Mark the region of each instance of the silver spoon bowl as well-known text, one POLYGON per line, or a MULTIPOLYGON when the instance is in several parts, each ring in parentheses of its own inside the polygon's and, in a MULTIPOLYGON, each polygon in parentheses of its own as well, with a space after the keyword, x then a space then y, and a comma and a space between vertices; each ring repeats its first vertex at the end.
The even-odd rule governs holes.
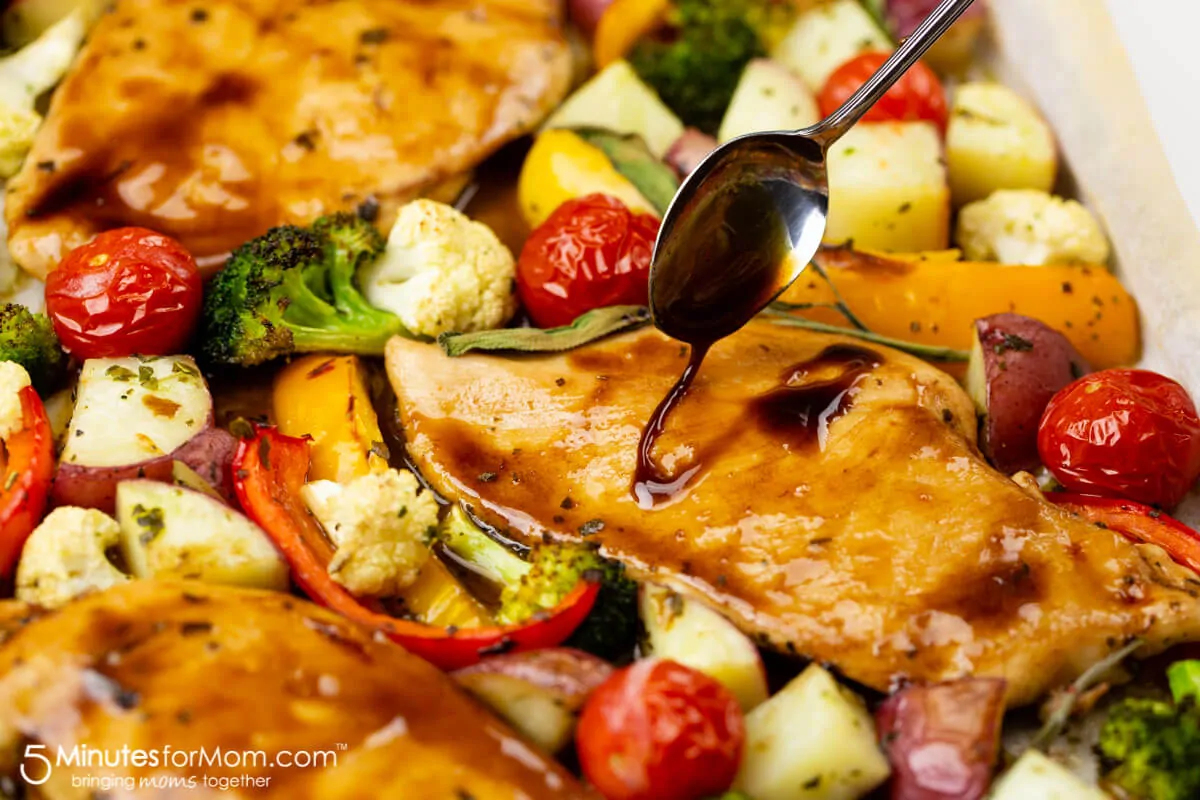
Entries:
POLYGON ((650 307, 654 324, 669 336, 694 345, 706 345, 738 330, 788 287, 804 271, 821 244, 827 225, 829 199, 826 160, 827 152, 948 29, 975 0, 944 0, 864 85, 828 118, 807 129, 749 134, 730 141, 712 151, 681 185, 663 220, 655 246, 650 274, 650 307))

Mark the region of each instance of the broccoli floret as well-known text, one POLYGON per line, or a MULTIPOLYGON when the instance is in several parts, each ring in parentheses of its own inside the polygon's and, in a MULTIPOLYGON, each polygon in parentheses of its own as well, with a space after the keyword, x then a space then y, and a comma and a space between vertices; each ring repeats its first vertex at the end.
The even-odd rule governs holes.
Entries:
POLYGON ((1101 731, 1097 748, 1107 770, 1105 778, 1108 782, 1123 789, 1131 795, 1149 800, 1183 800, 1200 796, 1200 711, 1192 704, 1175 705, 1166 701, 1138 698, 1126 698, 1112 707, 1101 731))
POLYGON ((557 606, 582 578, 600 581, 601 585, 595 605, 585 621, 564 644, 615 660, 631 651, 637 635, 637 584, 625 577, 622 565, 603 558, 594 547, 576 544, 550 543, 537 544, 524 558, 495 540, 475 525, 461 507, 455 507, 439 527, 439 538, 443 546, 477 572, 501 587, 499 607, 495 615, 498 622, 505 624, 520 622, 557 606))
POLYGON ((642 41, 630 52, 629 61, 641 78, 652 87, 685 124, 715 135, 745 67, 751 59, 765 55, 765 49, 753 23, 761 14, 762 0, 682 0, 677 5, 663 36, 642 41))
POLYGON ((636 582, 626 576, 624 566, 618 562, 600 559, 601 586, 592 612, 564 644, 593 654, 610 661, 623 662, 631 657, 639 634, 638 589, 636 582))
POLYGON ((68 372, 68 360, 60 345, 49 318, 42 314, 35 314, 26 307, 15 303, 7 303, 0 310, 0 361, 16 362, 26 370, 35 389, 44 396, 61 386, 68 372))
POLYGON ((391 336, 407 333, 398 317, 368 304, 354 283, 357 270, 383 253, 385 241, 375 228, 354 214, 341 213, 319 219, 311 228, 280 226, 238 248, 207 288, 201 323, 201 355, 210 364, 254 365, 280 356, 306 352, 339 352, 379 356, 391 336))

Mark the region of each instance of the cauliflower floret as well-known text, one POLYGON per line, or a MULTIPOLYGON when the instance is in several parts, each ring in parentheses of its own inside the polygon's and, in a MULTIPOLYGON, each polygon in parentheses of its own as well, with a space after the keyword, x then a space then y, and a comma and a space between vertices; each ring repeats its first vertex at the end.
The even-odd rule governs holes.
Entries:
POLYGON ((22 404, 18 395, 20 391, 31 384, 30 376, 22 366, 14 362, 0 360, 0 441, 5 440, 24 425, 22 404))
POLYGON ((107 558, 106 551, 119 543, 120 529, 115 520, 97 510, 72 507, 60 507, 51 512, 33 532, 24 546, 16 577, 16 596, 19 600, 49 608, 61 607, 77 596, 90 591, 99 591, 130 581, 129 577, 117 569, 107 558))
POLYGON ((82 42, 90 16, 90 11, 79 9, 65 17, 45 31, 39 38, 22 49, 0 60, 0 178, 9 177, 17 171, 32 143, 42 118, 33 110, 36 98, 59 81, 69 67, 82 42))
POLYGON ((328 567, 331 577, 356 596, 394 597, 413 583, 431 554, 430 539, 438 521, 438 506, 430 492, 418 493, 420 486, 412 473, 389 469, 359 477, 343 486, 330 481, 318 481, 305 486, 304 497, 310 509, 336 544, 336 551, 328 567))
POLYGON ((1109 258, 1109 244, 1097 219, 1078 202, 1053 196, 1038 190, 999 190, 984 200, 968 204, 960 212, 957 233, 957 241, 969 260, 992 260, 1007 264, 1034 265, 1061 264, 1104 264, 1109 258))
POLYGON ((515 312, 515 263, 512 255, 491 229, 447 205, 422 198, 401 207, 383 256, 363 270, 359 277, 362 290, 371 304, 395 313, 412 333, 433 338, 445 332, 468 332, 502 327, 515 312))

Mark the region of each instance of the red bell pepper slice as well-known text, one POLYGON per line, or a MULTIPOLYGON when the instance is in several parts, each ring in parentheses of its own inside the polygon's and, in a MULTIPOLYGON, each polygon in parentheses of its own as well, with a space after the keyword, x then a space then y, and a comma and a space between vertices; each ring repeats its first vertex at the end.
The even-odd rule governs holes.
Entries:
POLYGON ((2 480, 0 487, 0 579, 10 579, 28 537, 40 522, 45 509, 54 466, 54 445, 52 429, 42 402, 33 387, 25 387, 19 392, 22 414, 22 426, 3 441, 2 480))
POLYGON ((391 617, 356 598, 330 577, 327 568, 335 549, 304 504, 300 494, 309 468, 309 445, 307 439, 286 436, 269 426, 256 426, 253 437, 240 440, 233 463, 235 493, 244 510, 271 537, 291 567, 294 581, 311 599, 363 625, 376 630, 444 670, 454 670, 476 663, 483 657, 495 653, 551 647, 562 643, 585 619, 594 605, 600 583, 584 579, 552 610, 520 624, 457 630, 391 617))
POLYGON ((1044 495, 1051 502, 1088 520, 1120 533, 1133 542, 1154 544, 1164 549, 1174 561, 1200 574, 1200 533, 1153 507, 1127 500, 1063 492, 1049 492, 1044 495))

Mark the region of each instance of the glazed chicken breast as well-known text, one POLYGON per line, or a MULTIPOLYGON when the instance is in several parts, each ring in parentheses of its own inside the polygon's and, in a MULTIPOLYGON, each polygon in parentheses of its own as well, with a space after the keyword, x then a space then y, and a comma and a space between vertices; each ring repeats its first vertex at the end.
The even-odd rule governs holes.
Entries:
POLYGON ((451 201, 474 166, 508 141, 532 129, 562 98, 570 85, 571 59, 561 28, 560 0, 330 0, 120 0, 99 21, 54 98, 22 171, 9 183, 6 208, 11 253, 23 269, 44 278, 65 253, 107 228, 138 224, 178 238, 204 266, 219 265, 228 251, 279 223, 305 223, 330 211, 359 208, 389 230, 398 205, 421 194, 451 201))
POLYGON ((1142 655, 1200 636, 1200 581, 1154 546, 1139 546, 1057 509, 988 465, 975 447, 975 413, 967 396, 948 375, 923 362, 888 348, 757 322, 715 345, 655 448, 654 458, 672 474, 691 476, 669 502, 647 509, 631 493, 639 432, 688 360, 687 348, 651 329, 626 334, 562 355, 511 357, 475 355, 449 359, 437 346, 396 339, 388 347, 388 367, 412 461, 437 491, 468 506, 482 521, 518 539, 591 540, 638 575, 701 597, 765 645, 835 665, 846 677, 883 691, 900 680, 937 681, 966 675, 1001 676, 1008 680, 1008 703, 1020 705, 1065 682, 1132 637, 1145 637, 1142 655))
MULTIPOLYGON (((451 679, 426 662, 334 614, 288 595, 200 584, 139 581, 76 601, 62 610, 42 615, 10 604, 0 612, 0 628, 6 640, 0 651, 0 773, 15 779, 28 745, 39 745, 55 767, 37 796, 62 800, 93 798, 239 797, 328 800, 374 797, 418 797, 433 800, 503 800, 593 797, 571 775, 462 693, 451 679), (116 760, 124 749, 156 752, 158 764, 64 764, 57 752, 96 752, 116 760), (198 759, 201 749, 235 755, 216 765, 178 761, 181 753, 198 759), (101 792, 94 780, 116 775, 133 781, 133 788, 113 783, 101 792), (195 776, 195 787, 177 781, 195 776)), ((40 781, 44 769, 36 759, 24 759, 28 777, 40 781)))

